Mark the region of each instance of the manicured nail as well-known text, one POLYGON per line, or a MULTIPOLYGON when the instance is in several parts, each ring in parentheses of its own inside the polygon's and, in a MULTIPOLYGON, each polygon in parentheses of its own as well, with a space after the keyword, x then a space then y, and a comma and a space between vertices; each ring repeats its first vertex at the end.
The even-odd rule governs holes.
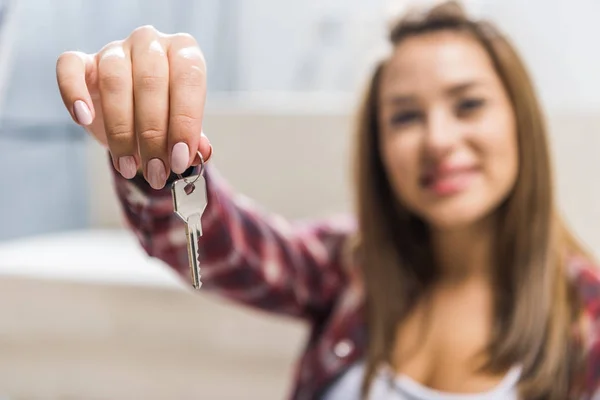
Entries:
POLYGON ((156 158, 150 160, 147 165, 147 173, 148 181, 151 187, 157 190, 163 188, 166 182, 167 177, 164 165, 162 160, 156 158))
POLYGON ((90 125, 93 121, 91 112, 89 108, 86 103, 80 100, 76 100, 74 104, 74 112, 76 119, 78 123, 85 126, 90 125))
POLYGON ((189 148, 187 144, 183 142, 179 142, 173 146, 172 152, 171 163, 171 167, 174 173, 178 174, 182 174, 188 168, 189 164, 189 148))
POLYGON ((122 176, 127 179, 131 179, 136 176, 137 170, 137 166, 135 160, 133 156, 124 156, 119 158, 119 169, 122 176))

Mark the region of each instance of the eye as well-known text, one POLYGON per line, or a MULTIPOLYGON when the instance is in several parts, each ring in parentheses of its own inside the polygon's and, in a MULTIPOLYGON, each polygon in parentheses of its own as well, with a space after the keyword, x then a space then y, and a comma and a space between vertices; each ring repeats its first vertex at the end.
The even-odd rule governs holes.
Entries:
POLYGON ((420 117, 420 113, 417 111, 404 111, 395 113, 392 117, 390 122, 392 126, 403 126, 412 123, 417 122, 420 117))
POLYGON ((457 114, 461 116, 465 116, 469 115, 482 108, 485 104, 485 100, 480 98, 472 98, 468 99, 464 99, 459 102, 457 106, 457 111, 456 109, 457 114))

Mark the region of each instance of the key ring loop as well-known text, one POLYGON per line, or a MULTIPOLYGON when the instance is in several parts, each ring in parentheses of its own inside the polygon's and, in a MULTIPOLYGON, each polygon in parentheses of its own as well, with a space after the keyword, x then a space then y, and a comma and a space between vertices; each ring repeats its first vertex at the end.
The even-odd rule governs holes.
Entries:
POLYGON ((190 182, 180 174, 177 174, 177 175, 179 179, 183 179, 186 184, 194 184, 204 172, 205 168, 205 162, 203 157, 200 151, 196 151, 200 159, 200 170, 193 181, 190 182))

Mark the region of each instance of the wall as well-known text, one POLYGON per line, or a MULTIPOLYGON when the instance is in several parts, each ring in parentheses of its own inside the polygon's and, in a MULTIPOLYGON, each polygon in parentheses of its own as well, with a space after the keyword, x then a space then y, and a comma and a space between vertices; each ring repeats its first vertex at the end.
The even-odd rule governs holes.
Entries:
MULTIPOLYGON (((0 198, 0 217, 5 223, 0 229, 0 239, 86 227, 88 223, 83 208, 89 200, 85 195, 85 182, 75 173, 83 168, 84 162, 71 154, 80 154, 83 144, 72 139, 69 119, 56 88, 54 68, 57 56, 63 51, 73 49, 94 52, 110 41, 125 37, 137 26, 150 23, 165 32, 188 31, 198 38, 209 64, 209 91, 213 94, 217 92, 354 92, 385 36, 386 8, 414 1, 396 0, 351 1, 333 0, 308 0, 291 8, 278 0, 175 0, 168 2, 157 0, 106 0, 98 3, 79 0, 20 0, 1 2, 19 5, 20 11, 13 37, 4 36, 4 28, 0 29, 0 39, 13 39, 14 57, 9 57, 3 40, 0 61, 0 89, 9 84, 0 99, 2 128, 0 132, 0 180, 7 183, 12 179, 11 168, 21 165, 21 173, 40 175, 35 187, 20 180, 12 180, 10 192, 0 198), (54 215, 31 211, 38 192, 44 192, 48 200, 54 204, 54 215), (48 33, 39 47, 39 29, 48 33), (48 176, 39 173, 39 165, 45 166, 48 176)), ((478 14, 490 16, 502 26, 521 49, 536 78, 545 105, 570 114, 581 111, 591 113, 600 106, 600 79, 596 79, 600 64, 600 58, 595 39, 600 33, 600 27, 594 20, 600 12, 600 3, 594 0, 561 1, 467 0, 469 7, 478 14)), ((229 169, 228 155, 222 155, 223 168, 229 169)))

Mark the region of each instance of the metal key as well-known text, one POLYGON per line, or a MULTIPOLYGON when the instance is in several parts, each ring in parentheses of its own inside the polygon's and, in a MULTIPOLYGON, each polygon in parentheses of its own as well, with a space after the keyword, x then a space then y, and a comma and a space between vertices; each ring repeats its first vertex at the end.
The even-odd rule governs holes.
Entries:
POLYGON ((200 270, 198 258, 198 243, 199 239, 202 234, 201 217, 207 205, 207 198, 205 181, 203 176, 204 166, 202 161, 202 166, 200 174, 180 179, 174 182, 171 188, 175 213, 186 223, 186 233, 190 271, 193 287, 198 290, 201 286, 200 275, 200 270))

